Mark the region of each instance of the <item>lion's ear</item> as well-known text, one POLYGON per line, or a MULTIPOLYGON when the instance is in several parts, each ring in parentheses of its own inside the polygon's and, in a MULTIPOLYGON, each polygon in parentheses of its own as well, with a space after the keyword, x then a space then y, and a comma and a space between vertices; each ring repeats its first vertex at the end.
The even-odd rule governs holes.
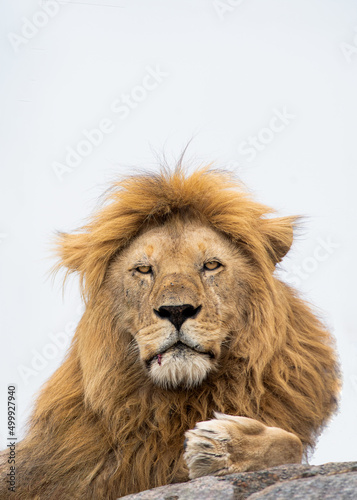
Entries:
POLYGON ((82 272, 88 253, 89 248, 88 245, 88 234, 84 233, 76 233, 72 234, 64 233, 58 233, 56 239, 56 252, 60 259, 58 267, 66 267, 71 272, 77 271, 82 272))
POLYGON ((297 221, 297 217, 282 217, 278 218, 261 219, 262 225, 262 231, 265 237, 267 250, 273 261, 274 265, 280 262, 290 249, 293 241, 293 230, 297 221))
POLYGON ((67 276, 74 272, 78 273, 80 280, 80 286, 83 298, 87 298, 98 291, 104 279, 107 267, 118 246, 116 240, 103 241, 96 239, 91 232, 82 232, 73 234, 61 233, 57 234, 56 248, 56 252, 60 259, 58 263, 53 269, 54 274, 63 267, 67 268, 67 272, 64 280, 66 280, 67 276))
POLYGON ((85 233, 76 233, 72 234, 64 233, 58 233, 55 242, 55 251, 59 259, 58 263, 52 268, 52 272, 55 276, 58 271, 64 267, 67 271, 64 277, 64 283, 71 272, 78 272, 80 279, 80 287, 83 298, 85 298, 85 278, 87 274, 89 250, 89 235, 85 233))

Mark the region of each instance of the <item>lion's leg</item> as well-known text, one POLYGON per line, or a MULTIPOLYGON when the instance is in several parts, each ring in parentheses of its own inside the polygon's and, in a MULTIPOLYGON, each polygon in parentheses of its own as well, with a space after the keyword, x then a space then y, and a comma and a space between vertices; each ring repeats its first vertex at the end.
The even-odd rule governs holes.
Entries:
POLYGON ((185 452, 184 457, 189 469, 189 475, 191 479, 210 474, 219 475, 224 475, 237 472, 254 471, 284 464, 301 462, 303 448, 300 439, 293 434, 279 428, 267 426, 253 419, 216 413, 215 419, 197 423, 194 429, 186 432, 185 452))

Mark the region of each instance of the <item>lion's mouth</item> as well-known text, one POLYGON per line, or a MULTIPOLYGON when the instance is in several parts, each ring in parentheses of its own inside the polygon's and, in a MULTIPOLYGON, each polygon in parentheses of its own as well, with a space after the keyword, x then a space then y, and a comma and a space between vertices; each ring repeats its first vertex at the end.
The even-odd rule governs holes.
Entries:
POLYGON ((164 358, 166 354, 170 354, 170 358, 182 358, 197 354, 208 357, 213 360, 216 357, 212 351, 203 351, 199 349, 195 349, 180 341, 176 342, 176 343, 165 350, 160 352, 152 357, 145 362, 148 369, 151 365, 154 362, 161 366, 164 358))

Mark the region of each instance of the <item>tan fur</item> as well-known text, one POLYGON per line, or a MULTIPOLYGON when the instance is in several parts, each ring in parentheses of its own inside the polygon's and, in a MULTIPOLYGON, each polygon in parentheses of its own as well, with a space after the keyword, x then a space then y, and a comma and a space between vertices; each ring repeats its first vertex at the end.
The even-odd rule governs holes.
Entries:
MULTIPOLYGON (((229 174, 202 169, 187 177, 179 167, 175 172, 128 177, 114 187, 106 204, 79 233, 59 235, 58 241, 62 266, 79 274, 86 308, 76 332, 66 360, 42 389, 30 422, 28 435, 17 447, 17 496, 18 500, 72 498, 115 499, 126 494, 188 478, 188 469, 183 459, 184 434, 198 422, 214 418, 214 411, 255 419, 268 426, 278 427, 297 436, 306 450, 314 445, 318 433, 336 407, 339 379, 331 337, 307 306, 294 291, 274 276, 275 265, 284 257, 292 242, 294 218, 269 218, 270 209, 251 200, 229 174), (190 304, 199 311, 196 317, 187 319, 178 332, 171 322, 153 312, 162 306, 190 304), (223 265, 214 271, 204 270, 204 263, 219 259, 223 265), (137 267, 152 265, 153 274, 141 274, 137 267)), ((242 460, 230 450, 234 462, 242 460)), ((236 431, 232 436, 241 439, 236 431)))
POLYGON ((233 473, 259 470, 284 464, 299 463, 302 457, 303 449, 300 439, 295 435, 280 428, 266 426, 257 420, 244 417, 215 413, 216 418, 205 422, 199 422, 194 429, 186 432, 186 443, 184 457, 189 469, 189 478, 193 479, 202 476, 212 474, 220 476, 233 473))

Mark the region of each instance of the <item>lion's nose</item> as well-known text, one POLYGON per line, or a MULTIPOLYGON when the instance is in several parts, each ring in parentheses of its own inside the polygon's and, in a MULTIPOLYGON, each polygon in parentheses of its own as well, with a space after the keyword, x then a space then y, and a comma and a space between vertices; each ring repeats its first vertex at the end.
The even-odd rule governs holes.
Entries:
POLYGON ((193 318, 197 316, 201 309, 201 306, 195 307, 189 304, 182 304, 184 305, 172 306, 162 306, 157 310, 153 309, 156 315, 163 319, 165 318, 169 320, 173 324, 178 331, 184 322, 189 318, 193 318))

